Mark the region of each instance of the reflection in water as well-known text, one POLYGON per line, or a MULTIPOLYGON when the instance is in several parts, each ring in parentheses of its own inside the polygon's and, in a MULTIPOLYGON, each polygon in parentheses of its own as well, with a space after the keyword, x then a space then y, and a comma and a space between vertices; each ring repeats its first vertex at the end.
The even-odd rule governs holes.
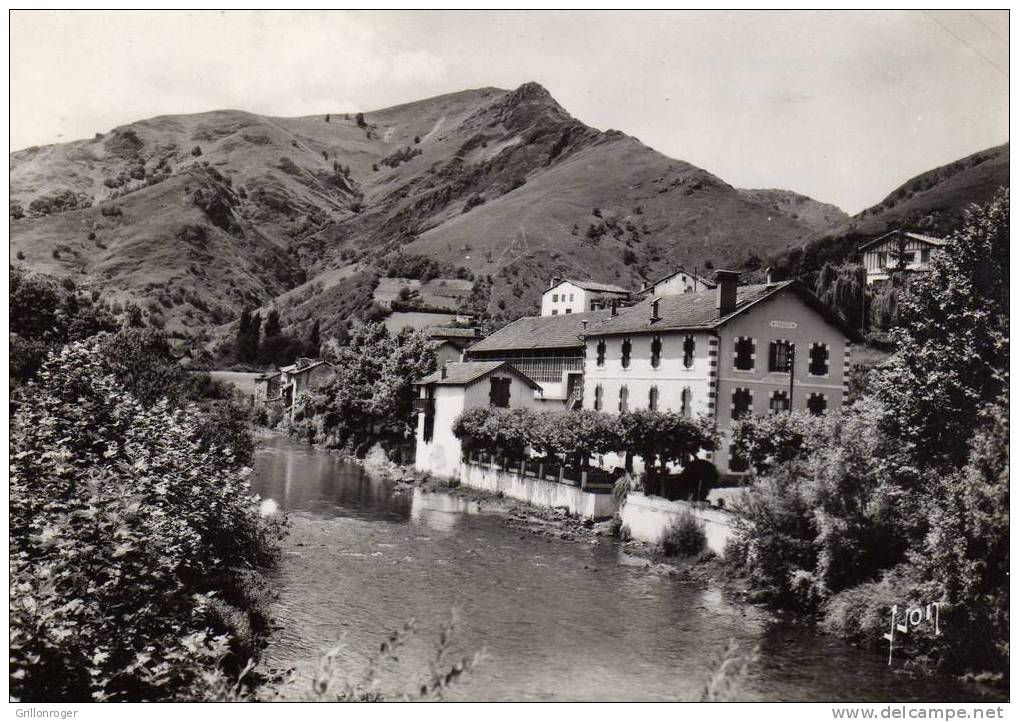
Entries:
POLYGON ((732 638, 748 649, 760 646, 760 659, 741 691, 741 698, 764 700, 943 700, 972 698, 972 694, 942 680, 904 678, 892 673, 879 655, 863 654, 806 626, 776 621, 756 607, 737 603, 717 588, 703 589, 629 565, 616 542, 604 539, 588 543, 569 543, 517 532, 475 502, 417 490, 397 490, 332 455, 274 436, 257 453, 253 483, 257 492, 291 512, 293 522, 283 561, 273 575, 279 597, 273 613, 283 627, 266 652, 270 666, 295 668, 294 695, 305 690, 323 651, 342 641, 340 659, 345 669, 358 670, 384 636, 412 617, 422 631, 403 653, 398 671, 383 676, 384 690, 410 690, 426 669, 436 631, 456 608, 458 652, 486 651, 486 660, 450 696, 458 700, 662 700, 695 699, 714 663, 732 638))

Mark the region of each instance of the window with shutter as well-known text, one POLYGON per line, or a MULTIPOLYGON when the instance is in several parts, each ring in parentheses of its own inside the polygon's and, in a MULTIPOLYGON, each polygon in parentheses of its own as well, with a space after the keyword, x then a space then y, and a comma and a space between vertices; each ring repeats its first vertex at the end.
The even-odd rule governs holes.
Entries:
POLYGON ((752 411, 752 396, 750 390, 745 388, 735 388, 732 394, 732 418, 735 420, 747 415, 752 411))
POLYGON ((511 379, 507 378, 490 378, 490 406, 498 408, 508 408, 510 400, 510 389, 511 379))
POLYGON ((628 410, 628 390, 627 386, 623 385, 620 389, 619 394, 619 407, 618 409, 620 413, 627 412, 628 410))
POLYGON ((691 368, 693 365, 695 349, 695 340, 693 336, 686 336, 684 342, 683 353, 683 364, 684 368, 691 368))
POLYGON ((826 412, 827 406, 826 396, 824 394, 816 393, 811 393, 808 399, 807 407, 811 414, 818 415, 822 415, 826 412))
POLYGON ((557 294, 553 294, 552 299, 553 302, 558 302, 559 298, 559 295, 557 294))
POLYGON ((737 370, 750 371, 754 370, 754 362, 755 346, 752 338, 746 337, 738 337, 735 342, 735 351, 734 366, 737 370))
POLYGON ((827 345, 820 343, 813 343, 810 349, 810 362, 808 370, 809 374, 813 376, 827 376, 829 372, 829 350, 827 345))
POLYGON ((651 344, 651 359, 650 361, 652 368, 659 368, 661 360, 662 344, 660 337, 654 337, 651 344))
POLYGON ((789 411, 789 401, 788 392, 784 391, 773 391, 769 404, 771 413, 775 414, 789 411))
POLYGON ((631 353, 631 343, 629 339, 624 339, 621 348, 621 367, 626 368, 630 367, 631 353))
POLYGON ((595 385, 594 394, 594 409, 597 411, 601 411, 603 408, 603 396, 604 394, 602 384, 595 385))
POLYGON ((649 410, 654 411, 658 411, 658 402, 659 394, 657 386, 651 386, 649 393, 649 410))
POLYGON ((692 414, 692 394, 689 387, 684 387, 681 393, 681 416, 689 418, 692 414))
POLYGON ((604 340, 600 340, 597 344, 596 349, 596 365, 599 367, 603 367, 605 363, 606 345, 604 340))
POLYGON ((793 357, 793 343, 783 340, 771 342, 769 350, 769 372, 783 372, 787 373, 791 370, 791 366, 793 357))

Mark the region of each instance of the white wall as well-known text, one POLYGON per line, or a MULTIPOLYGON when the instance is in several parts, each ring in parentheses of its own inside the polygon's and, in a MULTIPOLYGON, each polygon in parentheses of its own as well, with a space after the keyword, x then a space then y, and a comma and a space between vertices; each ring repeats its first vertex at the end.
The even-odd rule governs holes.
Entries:
POLYGON ((683 501, 671 501, 656 497, 648 497, 641 493, 630 491, 620 511, 622 524, 629 529, 632 538, 652 544, 659 543, 664 532, 682 513, 689 512, 702 523, 707 540, 707 547, 720 556, 724 555, 726 542, 734 535, 731 513, 725 511, 683 501))
POLYGON ((542 295, 541 316, 564 315, 568 309, 570 313, 578 313, 588 310, 588 292, 572 283, 568 282, 563 282, 551 289, 546 290, 542 295), (552 314, 554 309, 557 314, 552 314))
MULTIPOLYGON (((416 440, 415 469, 435 475, 450 478, 458 476, 462 445, 452 432, 452 425, 457 416, 467 409, 489 406, 490 378, 507 378, 511 379, 509 408, 533 407, 537 405, 534 390, 514 373, 497 373, 487 375, 466 386, 433 384, 435 416, 432 441, 424 441, 424 413, 418 413, 416 440)), ((428 387, 421 387, 418 394, 424 397, 428 387)))
POLYGON ((612 517, 616 510, 614 496, 610 494, 582 491, 579 487, 520 475, 511 470, 505 470, 483 465, 462 463, 460 467, 460 479, 462 485, 491 492, 546 508, 566 507, 570 512, 584 518, 603 519, 612 517))

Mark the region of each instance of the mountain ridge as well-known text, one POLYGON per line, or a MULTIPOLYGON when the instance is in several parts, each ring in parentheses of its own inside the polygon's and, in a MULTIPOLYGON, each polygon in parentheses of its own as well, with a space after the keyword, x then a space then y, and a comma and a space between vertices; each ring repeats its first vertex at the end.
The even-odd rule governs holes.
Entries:
POLYGON ((789 191, 743 191, 705 170, 661 154, 621 131, 593 129, 571 116, 542 85, 527 83, 511 91, 484 86, 368 112, 282 118, 234 110, 159 116, 120 126, 94 138, 26 149, 11 154, 11 248, 21 264, 92 287, 123 304, 138 303, 155 323, 180 336, 193 336, 237 317, 241 309, 287 299, 284 322, 308 324, 311 312, 323 316, 324 329, 338 326, 337 313, 361 313, 338 298, 345 293, 364 297, 363 288, 382 260, 396 253, 420 254, 485 281, 480 307, 496 324, 534 310, 539 290, 552 275, 580 275, 633 286, 680 265, 755 267, 760 259, 815 237, 818 227, 838 209, 789 191), (304 311, 289 313, 290 305, 304 305, 304 311))

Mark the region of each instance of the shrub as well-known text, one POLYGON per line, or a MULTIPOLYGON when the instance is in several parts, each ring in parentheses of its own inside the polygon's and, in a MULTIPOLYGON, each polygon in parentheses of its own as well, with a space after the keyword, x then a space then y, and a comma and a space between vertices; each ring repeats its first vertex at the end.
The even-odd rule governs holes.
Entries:
POLYGON ((276 560, 281 523, 262 518, 235 457, 226 448, 199 448, 199 417, 192 407, 172 411, 162 402, 146 410, 102 362, 101 338, 70 344, 51 356, 35 381, 20 392, 12 423, 10 491, 11 589, 11 693, 23 701, 190 700, 207 696, 214 685, 242 673, 252 649, 237 632, 257 626, 255 610, 243 608, 247 581, 237 568, 258 568, 276 560), (225 604, 251 616, 244 624, 225 604))
POLYGON ((706 549, 707 541, 703 524, 695 518, 689 510, 683 510, 669 525, 665 530, 659 543, 660 548, 663 554, 670 557, 677 556, 690 557, 700 555, 706 549))

